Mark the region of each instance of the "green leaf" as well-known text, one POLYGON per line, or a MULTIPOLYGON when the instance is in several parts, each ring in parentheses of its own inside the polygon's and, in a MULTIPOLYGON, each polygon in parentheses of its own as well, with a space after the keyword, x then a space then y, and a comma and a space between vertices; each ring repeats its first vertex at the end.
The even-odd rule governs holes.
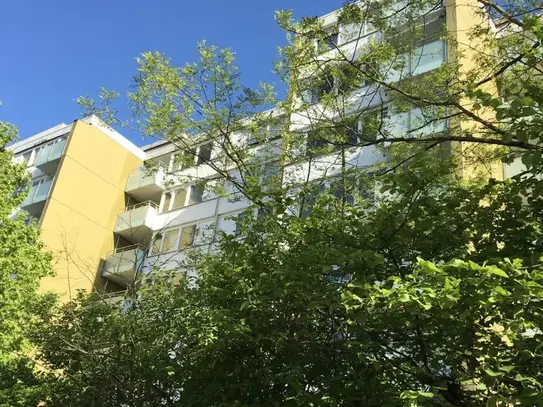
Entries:
POLYGON ((503 296, 509 296, 510 294, 509 292, 500 286, 496 286, 494 289, 495 292, 503 296))
POLYGON ((486 374, 492 377, 496 377, 503 376, 503 373, 498 371, 494 371, 489 368, 485 368, 483 369, 486 374))
POLYGON ((485 268, 485 270, 486 272, 491 275, 495 275, 500 277, 507 278, 509 277, 507 273, 501 269, 497 267, 493 266, 485 268))

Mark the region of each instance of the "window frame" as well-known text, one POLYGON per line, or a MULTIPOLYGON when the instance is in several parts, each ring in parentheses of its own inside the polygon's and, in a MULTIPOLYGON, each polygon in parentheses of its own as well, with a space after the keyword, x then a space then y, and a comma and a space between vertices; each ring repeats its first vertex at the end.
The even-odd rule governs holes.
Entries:
POLYGON ((194 245, 198 229, 198 222, 196 222, 165 229, 157 232, 153 237, 149 250, 149 256, 158 256, 164 254, 181 252, 190 248, 206 245, 211 243, 205 243, 201 245, 194 245), (190 244, 182 246, 184 231, 188 230, 192 229, 190 244), (168 246, 168 250, 165 249, 166 237, 168 233, 176 233, 168 246))

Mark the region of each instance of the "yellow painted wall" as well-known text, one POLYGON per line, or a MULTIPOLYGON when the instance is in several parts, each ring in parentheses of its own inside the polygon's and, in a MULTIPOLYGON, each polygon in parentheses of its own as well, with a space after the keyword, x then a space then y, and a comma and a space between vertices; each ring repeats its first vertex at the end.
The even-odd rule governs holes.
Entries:
POLYGON ((56 179, 41 221, 42 237, 45 244, 55 255, 55 277, 42 279, 41 291, 54 291, 60 294, 63 300, 73 299, 78 289, 88 291, 103 288, 104 281, 101 276, 101 268, 106 255, 114 249, 114 237, 113 230, 117 213, 123 209, 125 204, 124 189, 128 174, 142 164, 141 160, 99 129, 82 121, 76 121, 68 141, 65 154, 60 164, 56 179))
MULTIPOLYGON (((450 62, 458 62, 460 79, 478 67, 481 61, 476 57, 488 52, 487 46, 481 37, 475 37, 471 35, 475 27, 488 27, 488 17, 482 14, 480 4, 475 0, 446 0, 446 20, 448 32, 451 39, 449 46, 448 58, 450 62)), ((452 146, 454 152, 461 160, 461 176, 469 178, 476 176, 492 177, 496 179, 503 179, 503 166, 501 162, 497 161, 481 166, 479 157, 485 156, 485 150, 491 150, 496 147, 464 142, 460 143, 454 142, 452 146)), ((453 124, 461 131, 472 131, 476 136, 480 136, 479 131, 483 126, 474 120, 463 120, 453 124)), ((493 81, 489 81, 484 86, 485 91, 496 94, 498 90, 497 84, 493 81)), ((491 111, 487 112, 479 111, 478 115, 485 119, 494 119, 491 111)), ((468 99, 460 101, 468 110, 472 108, 468 99)))

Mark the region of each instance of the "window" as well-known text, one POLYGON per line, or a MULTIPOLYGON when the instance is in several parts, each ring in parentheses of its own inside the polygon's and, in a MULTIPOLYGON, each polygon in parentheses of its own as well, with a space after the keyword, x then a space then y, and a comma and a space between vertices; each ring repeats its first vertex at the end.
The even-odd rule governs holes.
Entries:
POLYGON ((310 94, 310 103, 316 103, 320 102, 323 97, 327 94, 332 93, 334 89, 335 80, 330 70, 328 69, 318 73, 316 77, 310 78, 309 92, 310 94))
POLYGON ((235 215, 230 214, 226 214, 218 217, 217 222, 217 226, 215 232, 216 240, 220 240, 224 235, 232 235, 236 233, 237 226, 236 223, 235 215))
POLYGON ((286 123, 285 119, 281 119, 276 122, 274 122, 270 123, 267 127, 268 135, 268 140, 274 140, 280 137, 281 136, 281 132, 286 123))
POLYGON ((385 126, 388 122, 389 115, 387 106, 382 106, 380 107, 363 113, 360 118, 360 122, 358 131, 359 135, 359 139, 362 144, 375 141, 379 135, 383 132, 385 126))
POLYGON ((60 157, 64 151, 64 147, 66 143, 67 138, 66 136, 57 139, 52 142, 42 146, 36 153, 36 165, 40 165, 45 163, 56 159, 60 157))
POLYGON ((190 149, 190 150, 180 153, 174 155, 173 166, 173 171, 179 171, 190 167, 194 165, 196 153, 196 149, 190 149))
POLYGON ((62 154, 64 150, 64 147, 66 143, 67 137, 63 137, 56 140, 55 141, 52 145, 52 147, 49 156, 49 160, 53 160, 59 158, 62 154))
POLYGON ((34 199, 37 202, 44 200, 47 198, 53 181, 53 177, 48 179, 42 180, 37 187, 36 192, 34 199))
POLYGON ((301 217, 305 217, 309 216, 312 212, 315 204, 319 195, 325 191, 325 185, 321 184, 313 188, 310 192, 305 195, 305 197, 301 214, 301 217))
POLYGON ((29 166, 31 165, 30 160, 32 155, 32 151, 24 153, 22 157, 22 161, 25 165, 29 166))
POLYGON ((205 189, 206 185, 203 183, 197 183, 199 184, 195 184, 190 187, 190 193, 189 204, 193 204, 200 203, 202 202, 205 189))
POLYGON ((317 43, 317 48, 319 53, 323 53, 331 49, 335 49, 336 48, 338 44, 339 34, 337 31, 333 31, 329 30, 327 34, 324 38, 318 40, 317 43))
POLYGON ((261 172, 260 181, 262 185, 266 185, 271 182, 278 180, 279 173, 280 171, 280 167, 278 162, 271 162, 261 165, 261 172))
MULTIPOLYGON (((307 134, 306 157, 313 157, 339 150, 342 146, 347 147, 355 146, 359 144, 360 125, 356 118, 347 118, 345 121, 336 123, 333 127, 325 128, 308 132, 307 134)), ((278 172, 279 168, 277 168, 276 173, 278 172)))
POLYGON ((400 81, 411 76, 419 75, 433 70, 439 68, 445 59, 445 45, 444 41, 438 40, 425 43, 421 46, 417 48, 410 54, 405 54, 399 55, 392 61, 389 69, 387 69, 387 81, 392 82, 400 81))
POLYGON ((157 255, 161 253, 165 253, 184 249, 193 245, 196 232, 196 224, 193 225, 185 226, 181 228, 177 228, 168 230, 163 233, 157 233, 153 240, 151 251, 152 255, 157 255))
POLYGON ((154 238, 153 240, 152 249, 152 255, 158 255, 160 252, 162 241, 162 237, 163 237, 161 233, 157 233, 154 238))
POLYGON ((213 144, 209 143, 204 145, 200 146, 199 151, 197 164, 199 165, 210 161, 212 152, 213 144))
POLYGON ((342 202, 344 198, 346 203, 353 205, 354 203, 354 198, 353 194, 350 190, 349 186, 350 180, 346 180, 347 185, 347 189, 345 189, 343 183, 339 180, 331 183, 330 188, 330 193, 335 196, 338 201, 342 202))
POLYGON ((238 214, 235 223, 235 236, 237 237, 241 235, 242 231, 242 225, 245 218, 245 212, 244 214, 243 212, 238 214))
POLYGON ((182 250, 193 245, 196 231, 196 225, 189 225, 191 226, 186 226, 181 229, 181 237, 179 247, 180 250, 182 250))
POLYGON ((410 58, 410 71, 413 76, 436 69, 441 65, 445 57, 445 50, 443 41, 433 41, 415 49, 410 58))
POLYGON ((176 244, 179 231, 178 229, 172 229, 174 230, 169 230, 165 232, 162 245, 161 252, 167 252, 171 251, 176 250, 176 244))
POLYGON ((155 166, 161 167, 161 166, 167 169, 169 169, 170 162, 171 158, 171 154, 167 154, 156 157, 150 160, 152 164, 157 165, 155 166))
POLYGON ((359 127, 359 121, 354 118, 348 118, 343 124, 342 132, 344 132, 344 143, 348 146, 353 146, 358 145, 359 127))
POLYGON ((319 103, 324 95, 331 93, 337 93, 345 95, 369 85, 374 84, 372 79, 378 75, 378 70, 375 63, 370 56, 365 56, 363 61, 356 61, 352 63, 343 63, 333 68, 335 69, 326 68, 315 76, 308 79, 309 84, 308 88, 309 96, 310 103, 319 103))
POLYGON ((25 199, 21 204, 21 206, 27 206, 31 204, 43 201, 47 199, 53 182, 53 177, 51 177, 35 181, 31 185, 31 187, 29 192, 25 199))
POLYGON ((49 154, 51 150, 52 144, 48 144, 43 146, 37 150, 37 152, 36 165, 40 165, 46 162, 47 162, 49 154))
POLYGON ((187 192, 186 188, 181 188, 167 193, 165 193, 162 208, 162 212, 165 212, 181 208, 185 206, 187 192))
POLYGON ((352 23, 346 23, 341 26, 341 43, 344 44, 358 39, 365 35, 365 24, 350 22, 352 23))
POLYGON ((165 212, 170 210, 170 207, 173 193, 171 192, 166 192, 164 196, 164 200, 162 208, 162 212, 165 212))
POLYGON ((348 43, 359 39, 374 32, 375 28, 368 22, 356 22, 352 21, 341 25, 340 30, 341 35, 340 42, 342 44, 348 43))
POLYGON ((433 112, 428 109, 425 111, 419 108, 415 108, 406 112, 400 112, 392 114, 386 119, 387 123, 387 130, 392 137, 419 136, 429 135, 447 130, 447 120, 445 119, 436 120, 445 113, 441 112, 433 112))
POLYGON ((329 145, 328 141, 321 135, 321 131, 312 131, 307 134, 307 139, 306 156, 313 157, 323 153, 323 149, 329 145))
POLYGON ((215 232, 215 219, 209 219, 202 221, 198 222, 196 229, 193 245, 197 246, 201 245, 205 245, 211 243, 213 239, 215 232))
POLYGON ((173 210, 181 208, 185 206, 187 191, 187 190, 183 188, 173 191, 174 196, 171 207, 171 210, 173 210))

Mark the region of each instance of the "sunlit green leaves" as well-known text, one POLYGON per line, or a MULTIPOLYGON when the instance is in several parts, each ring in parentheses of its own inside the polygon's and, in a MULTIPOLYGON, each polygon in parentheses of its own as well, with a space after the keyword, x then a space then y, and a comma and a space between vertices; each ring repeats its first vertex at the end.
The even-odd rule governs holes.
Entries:
POLYGON ((47 310, 52 300, 45 296, 38 295, 39 279, 51 273, 50 254, 44 251, 43 246, 39 239, 39 233, 35 223, 27 226, 24 221, 26 216, 23 212, 14 215, 16 207, 26 198, 28 178, 25 166, 13 163, 13 154, 4 147, 16 138, 17 130, 13 125, 0 121, 0 207, 0 407, 36 405, 40 397, 39 393, 42 383, 41 379, 35 371, 36 365, 29 357, 32 347, 28 332, 29 326, 40 313, 47 310))

